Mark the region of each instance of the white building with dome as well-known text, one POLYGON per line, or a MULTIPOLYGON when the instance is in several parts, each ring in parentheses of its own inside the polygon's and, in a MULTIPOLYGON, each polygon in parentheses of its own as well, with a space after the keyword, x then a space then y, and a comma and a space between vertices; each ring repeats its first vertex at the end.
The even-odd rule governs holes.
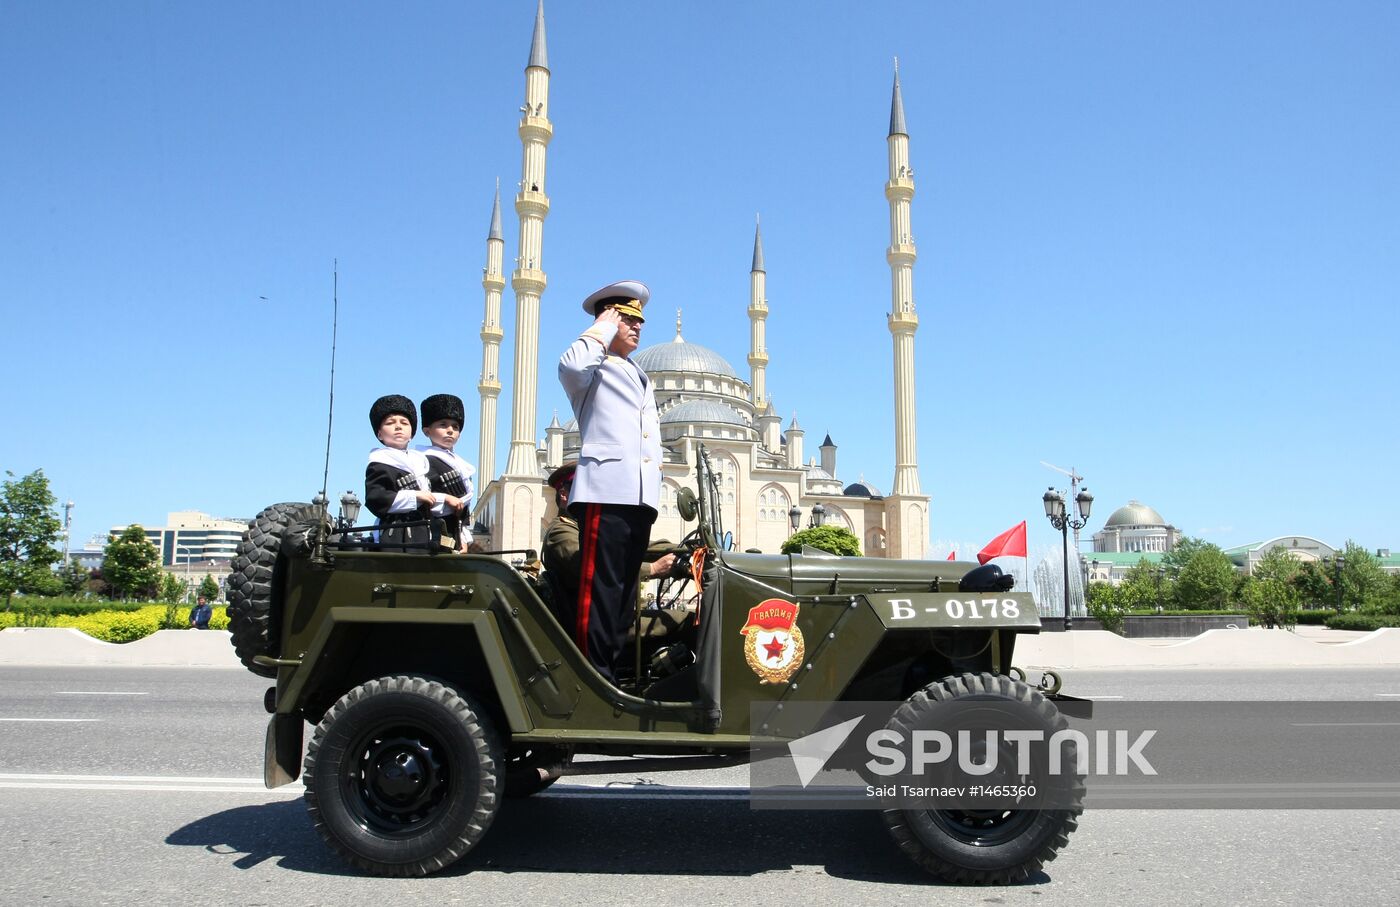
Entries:
POLYGON ((1155 509, 1135 500, 1130 500, 1127 504, 1114 511, 1105 523, 1104 528, 1092 536, 1093 553, 1164 553, 1170 551, 1181 537, 1181 532, 1175 527, 1167 523, 1155 509))
MULTIPOLYGON (((924 558, 929 536, 929 498, 920 491, 916 457, 913 339, 918 323, 913 300, 912 267, 916 257, 909 214, 914 187, 898 74, 896 69, 887 142, 889 174, 883 190, 890 208, 890 237, 885 253, 891 269, 891 294, 887 322, 893 342, 895 433, 894 489, 885 496, 863 478, 845 485, 838 477, 837 446, 828 434, 812 457, 805 451, 805 433, 793 413, 785 431, 766 384, 766 281, 761 230, 756 226, 747 313, 750 339, 747 380, 716 351, 684 339, 678 311, 674 339, 636 351, 631 358, 653 381, 665 453, 660 511, 651 537, 679 541, 687 532, 675 508, 676 494, 681 487, 694 487, 698 446, 704 443, 719 479, 724 529, 733 532, 735 548, 776 552, 792 531, 790 514, 795 506, 805 527, 816 504, 825 510, 825 524, 843 526, 857 535, 867 556, 924 558)), ((539 374, 538 324, 546 277, 540 265, 548 197, 545 192, 545 152, 554 130, 548 118, 549 73, 541 2, 526 70, 526 95, 519 132, 524 149, 522 177, 515 207, 520 221, 518 266, 509 280, 516 296, 514 393, 509 458, 503 473, 495 474, 496 406, 500 392, 501 294, 506 284, 498 188, 487 241, 480 402, 480 487, 474 534, 492 549, 536 548, 553 513, 553 496, 542 483, 549 471, 578 454, 579 435, 573 418, 561 425, 557 412, 537 443, 536 384, 539 374)), ((652 324, 664 317, 650 311, 652 324)))

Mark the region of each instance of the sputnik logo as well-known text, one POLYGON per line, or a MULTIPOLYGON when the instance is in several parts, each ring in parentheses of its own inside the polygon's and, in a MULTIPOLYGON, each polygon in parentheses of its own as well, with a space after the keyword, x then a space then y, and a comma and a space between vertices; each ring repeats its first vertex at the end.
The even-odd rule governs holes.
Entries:
POLYGON ((802 786, 805 789, 837 751, 841 748, 863 718, 859 716, 789 742, 788 747, 802 786))

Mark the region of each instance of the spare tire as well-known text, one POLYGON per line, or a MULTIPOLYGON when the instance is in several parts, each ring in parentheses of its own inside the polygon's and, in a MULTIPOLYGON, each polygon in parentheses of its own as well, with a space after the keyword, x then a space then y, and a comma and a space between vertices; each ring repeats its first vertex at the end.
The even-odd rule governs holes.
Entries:
POLYGON ((319 507, 308 503, 291 502, 275 504, 262 510, 252 521, 235 551, 227 584, 227 612, 232 643, 241 662, 253 673, 265 677, 276 677, 277 669, 254 663, 256 655, 277 655, 277 631, 283 595, 282 543, 290 528, 299 524, 313 523, 319 519, 319 507))

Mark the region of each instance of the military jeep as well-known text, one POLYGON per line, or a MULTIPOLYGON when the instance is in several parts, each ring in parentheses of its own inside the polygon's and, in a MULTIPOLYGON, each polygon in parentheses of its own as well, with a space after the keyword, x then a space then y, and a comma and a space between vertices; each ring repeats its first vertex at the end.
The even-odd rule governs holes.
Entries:
MULTIPOLYGON (((1006 591, 1010 578, 966 563, 833 556, 810 549, 784 556, 724 550, 716 485, 702 447, 695 488, 678 495, 682 517, 697 524, 681 545, 698 608, 638 609, 631 675, 610 682, 591 666, 550 606, 552 584, 528 568, 534 552, 452 555, 430 542, 421 550, 379 550, 367 530, 329 519, 323 504, 278 504, 253 520, 235 558, 228 610, 234 646, 248 669, 276 680, 266 697, 265 783, 271 788, 304 778, 306 804, 315 826, 330 845, 362 870, 378 875, 422 876, 449 866, 478 844, 507 799, 541 792, 562 775, 744 764, 756 742, 798 738, 811 727, 755 728, 751 714, 802 702, 876 701, 909 715, 936 716, 947 701, 1006 700, 1033 708, 1049 728, 1064 728, 1054 688, 1035 689, 1011 663, 1018 634, 1040 632, 1039 618, 1030 595, 1006 591), (1004 608, 978 611, 974 594, 991 592, 1004 608), (303 761, 304 727, 314 727, 303 761)), ((882 816, 897 845, 922 867, 941 879, 965 883, 1004 883, 1021 879, 1055 856, 1078 824, 1078 802, 1061 809, 886 809, 882 816)))

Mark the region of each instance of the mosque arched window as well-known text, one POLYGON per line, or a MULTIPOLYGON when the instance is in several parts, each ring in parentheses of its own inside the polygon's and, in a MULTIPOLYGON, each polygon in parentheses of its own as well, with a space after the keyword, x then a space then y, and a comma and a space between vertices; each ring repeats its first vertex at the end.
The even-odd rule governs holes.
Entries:
POLYGON ((787 520, 790 507, 790 500, 787 494, 780 486, 770 485, 763 489, 758 496, 758 513, 760 521, 771 522, 779 522, 787 520))

